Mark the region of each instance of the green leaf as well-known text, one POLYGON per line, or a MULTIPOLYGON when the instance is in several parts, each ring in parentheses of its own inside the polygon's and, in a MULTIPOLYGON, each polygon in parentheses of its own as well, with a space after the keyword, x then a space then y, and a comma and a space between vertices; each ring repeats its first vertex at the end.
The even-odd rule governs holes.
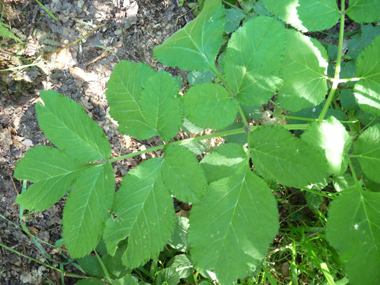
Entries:
MULTIPOLYGON (((247 143, 247 134, 245 131, 244 133, 234 134, 235 135, 230 135, 223 137, 224 140, 229 143, 233 143, 241 145, 243 145, 247 143)), ((239 129, 244 127, 244 123, 242 122, 236 122, 227 127, 224 131, 239 129)))
POLYGON ((194 270, 192 264, 190 260, 190 256, 189 256, 185 254, 175 255, 167 264, 167 267, 174 268, 178 273, 181 279, 184 278, 188 278, 186 277, 192 276, 194 270))
POLYGON ((306 28, 311 31, 320 31, 328 29, 336 25, 341 16, 341 12, 338 8, 336 0, 298 0, 298 6, 296 7, 297 13, 302 24, 306 28))
POLYGON ((228 33, 234 32, 239 25, 241 20, 245 17, 245 13, 242 10, 235 7, 236 8, 226 9, 225 11, 226 15, 225 32, 228 33))
POLYGON ((215 68, 214 61, 224 41, 223 36, 225 21, 225 17, 224 8, 219 0, 206 1, 202 12, 192 21, 165 41, 162 45, 155 47, 152 54, 161 62, 172 67, 177 67, 183 70, 191 71, 196 70, 205 70, 214 71, 215 68))
POLYGON ((160 136, 165 141, 170 141, 178 132, 182 124, 182 114, 180 106, 180 98, 176 97, 178 95, 179 91, 178 87, 171 75, 165 72, 161 72, 152 76, 147 80, 144 88, 141 94, 141 105, 142 113, 148 125, 150 125, 160 136))
POLYGON ((209 154, 204 157, 200 164, 206 174, 207 180, 210 183, 229 176, 233 175, 235 172, 244 171, 248 164, 249 154, 248 150, 237 144, 229 143, 220 146, 215 150, 209 154))
POLYGON ((129 235, 129 245, 123 256, 123 264, 131 268, 137 267, 145 263, 154 255, 158 255, 173 232, 174 224, 174 220, 173 201, 168 191, 163 184, 160 173, 160 169, 163 162, 161 158, 154 158, 144 162, 128 173, 124 178, 121 186, 115 197, 112 211, 116 216, 116 218, 110 218, 106 223, 106 227, 104 231, 104 238, 109 254, 114 255, 119 241, 123 240, 129 235))
POLYGON ((80 285, 104 285, 104 282, 102 280, 96 279, 83 279, 85 280, 80 280, 75 284, 80 285))
POLYGON ((4 24, 0 23, 0 36, 4 38, 11 38, 19 42, 23 42, 18 38, 4 26, 2 25, 4 24))
POLYGON ((203 83, 205 84, 200 84, 190 87, 184 96, 184 112, 187 118, 197 126, 219 130, 224 128, 233 123, 236 118, 236 114, 238 110, 237 101, 233 98, 228 93, 222 86, 212 83, 203 83))
POLYGON ((338 120, 333 117, 329 117, 327 120, 321 123, 316 122, 312 122, 307 129, 303 134, 301 138, 306 142, 317 147, 325 149, 325 154, 328 164, 329 169, 329 173, 332 173, 336 175, 340 175, 344 173, 347 169, 348 163, 348 152, 350 148, 351 144, 351 140, 348 133, 345 128, 338 120))
POLYGON ((269 245, 277 232, 278 226, 278 213, 275 200, 268 186, 247 168, 245 172, 238 172, 224 179, 219 180, 210 184, 207 196, 199 203, 194 205, 191 211, 190 220, 189 242, 191 249, 191 256, 195 267, 209 270, 214 269, 220 284, 231 284, 239 278, 243 278, 247 276, 252 268, 258 267, 265 255, 269 245))
POLYGON ((101 258, 108 271, 110 274, 111 278, 119 278, 126 274, 129 270, 128 267, 124 266, 122 263, 122 256, 127 248, 128 244, 128 239, 126 239, 120 242, 119 241, 118 247, 114 256, 112 256, 108 254, 105 255, 101 258))
POLYGON ((342 107, 346 110, 359 110, 359 107, 355 99, 355 97, 352 91, 350 90, 345 89, 341 91, 340 96, 340 100, 342 107))
POLYGON ((315 31, 329 29, 337 23, 341 13, 339 11, 335 0, 300 0, 296 1, 292 0, 284 0, 280 1, 274 0, 262 0, 265 7, 271 12, 282 20, 303 32, 307 32, 309 30, 315 31))
POLYGON ((111 148, 101 128, 89 117, 81 106, 69 98, 50 90, 46 91, 41 91, 40 95, 45 105, 42 105, 39 101, 36 106, 37 117, 40 126, 47 138, 56 146, 60 149, 65 151, 70 156, 81 161, 88 162, 95 161, 101 159, 108 159, 111 154, 111 148))
MULTIPOLYGON (((263 113, 261 109, 261 106, 241 106, 241 108, 246 118, 250 118, 255 119, 263 117, 263 113)), ((238 118, 241 119, 240 113, 238 113, 238 118)))
POLYGON ((189 150, 181 146, 171 145, 173 146, 166 146, 165 149, 164 160, 162 165, 161 174, 165 185, 169 190, 178 200, 186 202, 197 202, 202 199, 205 193, 205 188, 207 185, 207 181, 202 169, 193 153, 189 150))
POLYGON ((93 277, 105 277, 105 274, 99 261, 97 257, 88 255, 87 256, 80 258, 77 259, 77 261, 83 270, 89 275, 93 277))
POLYGON ((185 117, 184 120, 183 126, 181 128, 184 132, 191 133, 202 133, 205 129, 206 128, 201 128, 197 126, 191 122, 185 117))
POLYGON ((380 35, 372 42, 372 44, 365 48, 358 59, 357 66, 357 75, 360 79, 355 85, 354 93, 357 100, 361 109, 366 112, 372 114, 379 116, 380 114, 380 35))
POLYGON ((346 173, 344 174, 339 176, 335 175, 333 178, 333 184, 335 189, 339 192, 347 190, 356 187, 355 182, 352 175, 348 173, 346 173))
POLYGON ((178 273, 175 268, 166 268, 164 269, 159 271, 159 272, 157 275, 155 282, 156 285, 178 285, 180 280, 180 277, 178 273))
POLYGON ((278 93, 277 101, 286 109, 292 111, 297 111, 303 108, 311 107, 319 104, 325 97, 327 93, 327 86, 325 77, 327 73, 328 59, 326 51, 318 41, 293 30, 287 30, 287 47, 283 66, 284 82, 278 93))
POLYGON ((232 35, 227 48, 223 61, 223 68, 225 77, 228 85, 236 95, 237 99, 244 105, 253 106, 266 103, 274 94, 281 84, 280 70, 285 48, 285 29, 276 19, 262 16, 247 22, 232 35))
POLYGON ((249 12, 254 6, 254 0, 238 0, 239 3, 241 7, 242 7, 244 11, 249 12))
POLYGON ((370 44, 380 33, 380 26, 373 27, 371 23, 367 25, 363 25, 361 28, 360 32, 358 33, 349 40, 348 39, 347 45, 348 51, 346 55, 354 59, 357 59, 364 48, 370 44))
POLYGON ((176 215, 176 220, 173 234, 169 240, 168 243, 170 246, 179 251, 185 252, 189 251, 188 250, 187 234, 189 226, 189 222, 188 218, 183 217, 179 216, 176 215))
POLYGON ((115 182, 113 169, 110 163, 105 164, 97 167, 93 167, 82 173, 79 177, 71 190, 66 202, 63 214, 63 236, 70 254, 74 258, 78 258, 90 253, 95 248, 98 243, 104 227, 105 220, 109 216, 108 211, 112 205, 115 188, 115 182))
POLYGON ((28 190, 17 196, 16 202, 26 209, 37 211, 43 211, 51 206, 66 194, 69 190, 76 178, 84 171, 90 167, 96 166, 93 164, 86 164, 75 160, 60 150, 46 146, 36 146, 29 150, 16 166, 14 177, 19 180, 27 180, 35 183, 27 189, 28 190))
POLYGON ((356 22, 361 23, 369 23, 378 21, 380 17, 380 2, 377 0, 350 0, 348 9, 346 10, 346 14, 353 20, 356 22))
POLYGON ((148 78, 155 74, 155 71, 148 65, 140 63, 136 64, 128 61, 123 61, 118 63, 115 67, 107 84, 106 96, 110 107, 110 114, 119 124, 119 131, 125 135, 129 135, 141 140, 155 136, 156 134, 155 130, 146 123, 141 111, 140 102, 140 93, 148 78))
POLYGON ((254 9, 255 15, 260 16, 272 16, 272 15, 264 6, 261 0, 258 0, 255 4, 254 9))
POLYGON ((211 83, 213 79, 215 76, 215 74, 211 72, 206 70, 207 71, 193 71, 188 74, 187 79, 190 85, 193 85, 205 83, 211 83))
POLYGON ((358 110, 356 113, 356 118, 364 125, 368 127, 368 126, 372 126, 378 124, 380 124, 380 117, 366 113, 365 114, 362 110, 358 110))
POLYGON ((310 192, 306 192, 305 195, 306 200, 308 204, 312 207, 316 209, 318 209, 323 201, 323 197, 317 194, 312 193, 310 192))
MULTIPOLYGON (((291 116, 307 118, 313 119, 317 119, 323 109, 324 105, 326 102, 326 100, 323 100, 320 104, 311 108, 306 108, 296 112, 292 113, 291 114, 290 112, 291 116)), ((333 109, 329 108, 327 112, 326 117, 334 116, 337 120, 342 120, 346 119, 346 115, 341 111, 336 109, 333 109)), ((291 124, 304 124, 309 122, 301 121, 303 120, 290 119, 291 124)))
POLYGON ((261 175, 266 179, 272 179, 284 185, 296 187, 302 187, 319 182, 330 174, 328 172, 328 167, 324 152, 321 148, 314 147, 301 140, 296 138, 281 126, 269 126, 257 129, 252 134, 250 144, 253 164, 257 171, 261 175))
POLYGON ((209 148, 209 146, 205 141, 201 141, 197 142, 191 141, 191 142, 184 144, 181 146, 188 148, 194 155, 198 155, 202 154, 205 150, 209 148))
POLYGON ((365 189, 374 192, 380 192, 380 183, 378 182, 376 182, 370 179, 366 176, 364 175, 362 178, 362 180, 365 186, 365 189))
POLYGON ((138 285, 139 283, 135 281, 131 275, 125 275, 124 277, 119 279, 112 282, 112 285, 138 285))
POLYGON ((380 193, 366 192, 354 188, 354 189, 343 191, 341 195, 332 202, 329 208, 329 215, 326 230, 326 237, 330 244, 338 251, 341 260, 344 264, 351 285, 372 284, 380 284, 380 255, 380 193))
POLYGON ((371 127, 364 131, 354 143, 354 152, 350 155, 353 157, 357 157, 360 163, 361 167, 363 171, 370 179, 380 183, 380 178, 379 174, 380 170, 380 125, 376 125, 371 127))

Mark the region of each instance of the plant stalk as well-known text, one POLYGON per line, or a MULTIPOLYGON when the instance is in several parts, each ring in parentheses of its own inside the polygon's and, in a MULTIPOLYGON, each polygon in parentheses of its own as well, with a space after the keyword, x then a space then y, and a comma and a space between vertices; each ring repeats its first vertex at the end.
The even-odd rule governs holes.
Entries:
MULTIPOLYGON (((145 150, 132 153, 110 159, 105 162, 110 163, 128 158, 144 154, 145 153, 151 152, 163 149, 165 146, 172 145, 179 145, 186 144, 192 142, 196 142, 217 137, 221 137, 230 135, 239 134, 246 132, 245 127, 237 129, 220 132, 217 132, 209 135, 201 136, 193 138, 177 141, 172 142, 167 144, 154 147, 145 150)), ((288 130, 305 130, 308 126, 308 124, 294 124, 290 125, 280 125, 288 130)), ((262 126, 251 126, 249 133, 253 131, 262 126)))
POLYGON ((339 77, 341 66, 342 53, 343 45, 344 30, 345 16, 345 0, 341 0, 341 9, 340 28, 339 39, 338 50, 337 61, 336 65, 335 74, 332 87, 328 96, 327 100, 319 117, 318 118, 318 122, 322 122, 324 119, 326 115, 332 101, 340 80, 339 77))

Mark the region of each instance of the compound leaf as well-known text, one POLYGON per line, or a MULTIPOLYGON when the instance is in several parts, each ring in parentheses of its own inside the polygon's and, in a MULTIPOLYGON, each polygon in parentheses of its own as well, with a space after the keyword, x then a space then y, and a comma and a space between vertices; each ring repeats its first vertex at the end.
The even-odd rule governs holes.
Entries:
POLYGON ((165 185, 178 200, 186 202, 197 202, 204 196, 207 183, 205 175, 196 158, 192 152, 186 148, 181 146, 166 146, 165 149, 164 160, 161 171, 162 177, 165 185))
POLYGON ((268 246, 277 232, 278 226, 278 213, 275 200, 268 186, 247 168, 242 172, 237 172, 230 176, 210 184, 207 194, 201 202, 192 207, 190 218, 189 242, 191 249, 191 257, 196 267, 208 270, 214 270, 221 284, 231 284, 239 278, 243 278, 248 275, 251 269, 259 266, 266 253, 268 246))
POLYGON ((154 255, 158 255, 172 234, 174 227, 174 220, 173 201, 161 178, 160 169, 163 161, 162 158, 154 158, 144 162, 128 173, 124 178, 119 190, 115 195, 112 211, 116 216, 107 220, 104 232, 104 240, 109 254, 114 255, 119 241, 123 240, 129 235, 128 246, 122 258, 124 265, 130 268, 134 268, 144 264, 154 255))
POLYGON ((345 128, 336 118, 331 116, 330 118, 325 121, 321 123, 316 122, 312 122, 309 126, 307 130, 303 133, 301 138, 305 141, 310 144, 324 149, 329 168, 329 173, 332 173, 336 175, 341 175, 346 171, 348 164, 348 151, 351 145, 351 140, 348 133, 345 128))
POLYGON ((129 135, 141 140, 155 136, 156 132, 145 120, 141 112, 140 99, 141 90, 148 78, 155 74, 155 71, 148 65, 140 63, 136 64, 128 61, 122 61, 115 65, 115 67, 107 84, 106 96, 110 107, 110 114, 119 124, 119 131, 125 135, 129 135))
POLYGON ((280 1, 274 0, 262 0, 265 7, 271 12, 282 20, 303 32, 307 32, 309 30, 315 31, 320 30, 324 30, 330 28, 336 24, 341 14, 338 8, 335 0, 284 0, 280 1))
POLYGON ((363 171, 370 179, 380 183, 380 175, 379 177, 380 169, 380 125, 376 125, 371 127, 364 131, 354 143, 354 152, 350 155, 353 157, 357 157, 363 171))
POLYGON ((346 9, 346 14, 353 20, 358 23, 369 23, 378 21, 380 17, 380 2, 377 0, 349 0, 349 6, 347 10, 346 9))
POLYGON ((63 237, 72 258, 78 258, 90 253, 95 248, 98 243, 103 230, 105 221, 108 215, 108 211, 112 205, 115 188, 115 183, 113 169, 110 163, 105 164, 97 167, 93 167, 82 173, 79 177, 71 190, 66 202, 63 214, 63 237))
POLYGON ((171 75, 165 72, 161 72, 152 76, 146 81, 146 85, 141 94, 141 103, 142 113, 146 121, 160 136, 165 141, 169 141, 177 134, 182 124, 182 117, 180 105, 180 98, 176 97, 179 92, 178 86, 171 75))
POLYGON ((326 51, 318 41, 293 30, 287 30, 287 47, 283 66, 284 82, 278 93, 277 101, 286 109, 294 112, 299 110, 317 105, 325 98, 327 91, 327 86, 325 77, 327 73, 328 59, 326 51))
POLYGON ((350 284, 380 284, 380 255, 380 193, 376 193, 355 188, 343 191, 341 195, 332 202, 329 208, 329 215, 326 230, 326 237, 330 244, 339 252, 340 258, 344 265, 349 278, 350 284))
POLYGON ((50 90, 46 91, 41 91, 40 95, 45 105, 42 105, 39 101, 36 105, 37 118, 40 126, 46 136, 55 146, 64 151, 73 158, 86 162, 95 161, 101 159, 108 159, 111 154, 111 148, 101 128, 89 117, 81 106, 69 98, 50 90))
POLYGON ((205 70, 214 71, 215 68, 214 61, 224 41, 223 34, 225 27, 225 12, 220 0, 208 0, 205 3, 201 13, 192 21, 165 41, 162 45, 155 47, 152 54, 161 62, 169 66, 174 67, 178 66, 180 69, 189 71, 198 70, 205 70))
POLYGON ((225 77, 228 85, 235 94, 237 98, 243 105, 252 106, 263 104, 269 100, 280 86, 282 81, 280 74, 281 65, 285 48, 285 44, 286 36, 284 27, 274 18, 261 16, 246 23, 233 34, 228 44, 227 50, 223 60, 223 68, 225 77))
POLYGON ((380 114, 380 36, 378 36, 370 45, 366 47, 360 55, 358 59, 357 66, 357 75, 360 79, 355 85, 354 91, 356 99, 358 100, 358 103, 362 110, 368 113, 379 116, 380 114))
POLYGON ((226 177, 230 176, 236 172, 244 170, 248 166, 249 153, 246 148, 244 148, 238 144, 228 143, 220 146, 215 150, 208 154, 204 157, 200 164, 206 174, 207 180, 210 183, 226 177))
POLYGON ((46 146, 36 146, 28 151, 16 166, 14 177, 20 180, 27 180, 35 183, 28 188, 29 189, 17 197, 16 202, 26 209, 37 211, 42 211, 51 206, 66 194, 69 190, 76 178, 84 171, 88 168, 96 165, 94 164, 88 164, 77 161, 72 158, 65 153, 57 149, 46 146))
POLYGON ((184 112, 186 116, 191 122, 200 127, 207 128, 211 128, 217 130, 222 129, 233 123, 236 118, 236 114, 238 110, 237 101, 220 85, 212 83, 203 83, 205 84, 200 84, 190 87, 184 96, 184 112))
POLYGON ((324 178, 329 175, 327 161, 323 149, 312 146, 301 140, 296 138, 281 126, 270 126, 257 129, 252 133, 250 143, 253 164, 260 175, 267 179, 271 179, 277 181, 281 184, 296 187, 302 187, 319 182, 324 178))

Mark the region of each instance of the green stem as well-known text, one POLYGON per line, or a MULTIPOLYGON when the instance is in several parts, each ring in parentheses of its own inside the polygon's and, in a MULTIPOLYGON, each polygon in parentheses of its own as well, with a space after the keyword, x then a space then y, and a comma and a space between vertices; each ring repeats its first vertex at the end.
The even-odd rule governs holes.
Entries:
MULTIPOLYGON (((237 129, 214 133, 209 135, 201 136, 193 138, 177 141, 172 142, 165 145, 161 145, 141 151, 136 152, 113 158, 107 161, 109 163, 140 155, 150 152, 160 150, 169 145, 179 145, 186 144, 192 142, 196 142, 217 137, 221 137, 226 136, 238 134, 246 132, 245 127, 237 129)), ((305 130, 308 126, 308 124, 293 124, 289 125, 279 125, 288 130, 305 130)), ((252 132, 258 128, 264 126, 251 126, 248 133, 252 132)))
POLYGON ((351 161, 350 157, 348 157, 348 163, 352 174, 354 179, 355 185, 358 190, 361 190, 361 187, 357 178, 353 165, 351 161))
POLYGON ((341 63, 343 44, 344 31, 345 13, 345 0, 341 0, 341 10, 340 27, 339 40, 338 49, 337 62, 335 72, 335 74, 332 87, 328 96, 327 100, 321 113, 318 119, 319 123, 323 121, 326 115, 330 105, 334 97, 335 92, 339 83, 339 76, 341 67, 341 63))
POLYGON ((98 262, 99 262, 106 277, 110 284, 112 284, 112 280, 111 279, 108 271, 102 260, 98 254, 96 250, 93 251, 95 252, 98 262))
POLYGON ((0 246, 1 246, 21 256, 38 263, 43 265, 54 270, 61 272, 65 274, 65 276, 79 278, 90 278, 88 277, 71 273, 66 272, 62 270, 49 265, 31 257, 23 254, 11 248, 0 242, 0 246))
POLYGON ((273 114, 277 117, 285 118, 290 119, 292 119, 304 121, 309 121, 313 122, 317 121, 317 119, 307 118, 302 117, 290 116, 279 114, 273 114))
POLYGON ((361 133, 366 129, 376 120, 377 116, 373 116, 375 117, 362 129, 361 129, 360 133, 361 133))

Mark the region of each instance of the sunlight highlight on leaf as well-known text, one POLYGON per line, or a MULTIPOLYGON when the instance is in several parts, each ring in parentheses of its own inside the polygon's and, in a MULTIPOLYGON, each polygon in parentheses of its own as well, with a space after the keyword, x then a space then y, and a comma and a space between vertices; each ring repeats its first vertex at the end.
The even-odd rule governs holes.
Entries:
POLYGON ((328 59, 327 53, 323 46, 316 40, 303 35, 301 33, 291 30, 287 30, 287 48, 282 68, 284 76, 284 82, 278 93, 277 101, 286 109, 294 112, 306 108, 312 107, 322 102, 327 93, 327 86, 325 77, 327 73, 328 59))
POLYGON ((351 140, 348 133, 344 127, 336 118, 331 116, 331 117, 322 123, 312 122, 307 130, 302 134, 301 138, 305 141, 312 145, 325 149, 326 158, 329 166, 329 172, 336 175, 340 175, 344 173, 347 169, 348 163, 348 152, 350 148, 351 144, 351 140))
POLYGON ((380 36, 377 36, 373 42, 363 50, 358 59, 357 64, 357 75, 360 79, 355 85, 354 94, 357 100, 359 105, 362 110, 371 114, 379 116, 380 114, 380 36))

